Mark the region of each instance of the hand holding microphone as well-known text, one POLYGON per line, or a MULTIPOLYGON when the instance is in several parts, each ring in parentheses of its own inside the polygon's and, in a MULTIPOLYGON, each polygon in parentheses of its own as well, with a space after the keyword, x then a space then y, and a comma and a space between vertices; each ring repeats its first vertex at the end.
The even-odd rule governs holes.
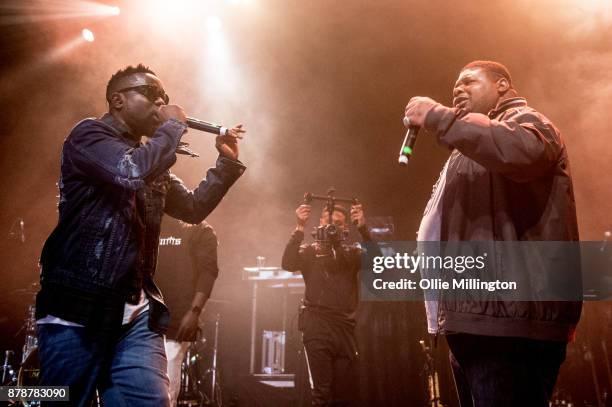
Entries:
POLYGON ((246 132, 242 124, 238 124, 230 129, 225 131, 223 135, 218 135, 216 138, 216 147, 220 154, 226 157, 235 161, 238 160, 239 149, 238 148, 238 139, 241 139, 246 132))
POLYGON ((431 98, 418 96, 410 99, 405 109, 405 116, 410 120, 410 125, 418 127, 423 127, 425 123, 426 114, 438 103, 431 98))
POLYGON ((164 123, 166 120, 173 119, 186 123, 186 115, 184 110, 181 106, 177 105, 164 105, 160 106, 158 115, 160 120, 160 123, 164 123))
MULTIPOLYGON (((218 135, 215 141, 215 146, 221 155, 233 160, 238 160, 238 140, 243 138, 243 136, 246 132, 242 124, 238 124, 232 128, 229 129, 223 126, 215 124, 191 117, 187 117, 182 107, 175 105, 160 105, 158 116, 161 122, 171 119, 179 120, 184 123, 190 128, 218 135)), ((192 155, 197 157, 198 155, 184 146, 177 151, 184 154, 192 155)))
POLYGON ((417 137, 420 127, 412 125, 410 120, 406 115, 403 119, 404 125, 408 129, 405 136, 400 150, 398 162, 399 164, 404 166, 408 164, 409 161, 412 156, 417 137))
POLYGON ((408 129, 401 147, 398 161, 400 165, 407 165, 413 153, 419 129, 424 125, 426 115, 429 111, 437 102, 430 98, 426 97, 412 97, 406 107, 403 121, 405 126, 408 129))
POLYGON ((230 129, 223 126, 201 120, 191 117, 187 117, 183 108, 178 105, 160 105, 158 116, 162 123, 170 119, 174 119, 183 122, 190 128, 222 136, 229 136, 236 139, 244 138, 242 134, 246 132, 242 128, 242 123, 230 129))

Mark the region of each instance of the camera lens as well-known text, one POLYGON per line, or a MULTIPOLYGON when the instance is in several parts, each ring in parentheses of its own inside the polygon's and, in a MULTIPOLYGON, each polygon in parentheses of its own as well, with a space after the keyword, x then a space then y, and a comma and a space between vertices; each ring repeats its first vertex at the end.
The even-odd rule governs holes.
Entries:
POLYGON ((328 225, 326 229, 326 233, 330 238, 335 237, 338 235, 338 228, 334 225, 328 225))

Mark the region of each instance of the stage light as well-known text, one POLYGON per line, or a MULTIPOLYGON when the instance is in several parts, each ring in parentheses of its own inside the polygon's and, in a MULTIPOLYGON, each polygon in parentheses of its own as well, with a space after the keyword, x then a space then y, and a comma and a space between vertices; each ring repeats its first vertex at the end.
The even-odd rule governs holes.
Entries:
POLYGON ((210 16, 206 18, 206 26, 208 30, 216 32, 220 31, 222 27, 222 23, 219 17, 215 16, 210 16))
POLYGON ((38 2, 35 8, 28 2, 14 0, 10 0, 3 3, 2 8, 6 15, 0 16, 0 25, 11 25, 44 21, 86 17, 92 16, 114 16, 120 13, 119 7, 106 5, 92 1, 57 0, 52 2, 38 2))
POLYGON ((231 5, 240 5, 249 4, 253 3, 253 0, 225 0, 226 2, 227 3, 231 5))
POLYGON ((213 15, 207 17, 204 22, 205 32, 203 33, 204 37, 204 49, 207 51, 201 55, 202 77, 202 83, 206 85, 202 88, 209 92, 224 94, 232 94, 239 88, 240 76, 232 57, 231 46, 224 31, 222 21, 219 17, 213 15))
POLYGON ((93 42, 95 38, 95 37, 92 31, 88 29, 83 29, 82 32, 82 36, 85 41, 89 42, 93 42))
POLYGON ((207 5, 205 2, 197 0, 149 0, 145 11, 149 16, 152 19, 159 23, 163 23, 165 26, 179 24, 184 25, 186 20, 197 18, 205 13, 207 5))

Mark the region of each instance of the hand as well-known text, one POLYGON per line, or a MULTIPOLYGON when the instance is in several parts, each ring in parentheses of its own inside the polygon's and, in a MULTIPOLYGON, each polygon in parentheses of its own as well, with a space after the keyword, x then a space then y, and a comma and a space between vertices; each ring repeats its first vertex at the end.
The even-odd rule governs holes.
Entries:
POLYGON ((311 210, 312 209, 311 205, 303 204, 297 208, 295 212, 297 217, 297 228, 302 231, 304 227, 310 216, 311 210))
POLYGON ((190 310, 185 313, 182 319, 178 330, 177 337, 177 342, 190 341, 195 341, 198 327, 198 322, 199 316, 191 310, 190 310))
POLYGON ((244 138, 242 134, 246 133, 246 129, 245 131, 242 124, 239 124, 228 130, 227 135, 221 136, 216 136, 216 147, 220 154, 226 157, 235 161, 238 159, 239 152, 238 145, 238 139, 244 138))
POLYGON ((426 114, 438 103, 432 99, 428 97, 422 97, 418 96, 410 99, 406 107, 405 111, 405 115, 410 121, 410 125, 413 126, 423 127, 425 123, 426 114))
POLYGON ((158 116, 161 123, 162 123, 170 119, 175 119, 182 122, 186 124, 186 116, 185 112, 181 106, 175 105, 161 105, 158 112, 158 116))
POLYGON ((357 226, 359 228, 365 225, 365 219, 363 209, 361 204, 351 205, 350 214, 351 222, 357 226))
POLYGON ((235 138, 239 139, 243 139, 243 134, 247 133, 245 129, 243 129, 243 124, 238 124, 232 128, 228 130, 228 135, 230 135, 235 138))

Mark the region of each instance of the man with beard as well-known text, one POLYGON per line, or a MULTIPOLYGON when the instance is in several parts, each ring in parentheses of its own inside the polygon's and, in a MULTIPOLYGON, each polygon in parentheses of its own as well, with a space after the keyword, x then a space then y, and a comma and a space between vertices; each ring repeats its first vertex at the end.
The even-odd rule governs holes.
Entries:
MULTIPOLYGON (((405 114, 411 125, 424 128, 452 152, 441 173, 426 209, 419 230, 418 241, 579 241, 575 204, 566 148, 556 127, 546 117, 527 105, 527 101, 518 95, 507 68, 500 63, 489 61, 475 61, 462 68, 453 90, 453 107, 446 107, 427 97, 413 97, 406 106, 405 114)), ((427 301, 429 332, 445 334, 450 348, 454 377, 462 406, 547 406, 561 365, 564 360, 567 341, 572 338, 580 316, 581 301, 537 302, 446 301, 443 294, 439 303, 427 301)), ((554 260, 536 252, 529 262, 541 266, 540 272, 551 272, 554 260)), ((579 268, 574 271, 579 281, 579 268)))
POLYGON ((62 149, 58 224, 45 243, 41 256, 41 289, 37 297, 37 317, 41 366, 41 386, 69 386, 71 405, 87 406, 97 388, 105 406, 167 406, 169 401, 163 334, 168 322, 168 312, 160 292, 152 280, 155 271, 161 220, 164 212, 187 223, 198 224, 214 209, 245 168, 238 160, 238 140, 244 132, 240 124, 230 130, 228 135, 216 137, 216 147, 220 154, 215 167, 207 171, 206 177, 193 192, 168 170, 175 162, 180 140, 186 129, 186 116, 181 106, 170 105, 162 83, 153 71, 141 64, 120 70, 108 82, 106 93, 109 111, 99 119, 86 119, 77 124, 66 139, 62 149), (150 137, 146 143, 141 143, 141 136, 150 137))

